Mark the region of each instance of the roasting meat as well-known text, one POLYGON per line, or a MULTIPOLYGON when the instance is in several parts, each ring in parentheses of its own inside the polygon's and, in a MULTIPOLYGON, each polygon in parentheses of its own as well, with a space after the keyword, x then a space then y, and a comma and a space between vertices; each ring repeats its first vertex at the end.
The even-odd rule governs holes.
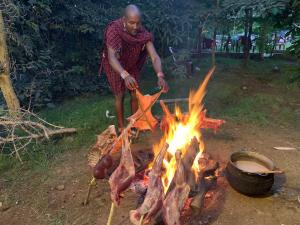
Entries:
POLYGON ((130 145, 128 138, 128 134, 126 133, 123 138, 122 154, 119 166, 116 169, 111 176, 109 180, 109 182, 111 190, 111 198, 113 202, 117 205, 119 205, 120 201, 120 194, 128 188, 134 178, 135 174, 135 169, 133 160, 131 152, 130 145))
POLYGON ((177 168, 175 173, 174 178, 175 187, 168 193, 166 198, 163 203, 163 219, 165 224, 168 225, 179 225, 181 224, 180 219, 180 214, 183 207, 188 197, 190 190, 190 186, 186 183, 184 166, 183 166, 181 158, 181 152, 177 151, 175 155, 176 159, 177 168))
POLYGON ((164 197, 164 190, 161 177, 162 175, 162 166, 164 157, 167 151, 168 145, 169 144, 165 144, 157 156, 153 165, 152 169, 149 174, 149 180, 147 192, 144 201, 140 207, 138 209, 130 211, 130 219, 132 223, 136 225, 139 224, 140 219, 144 214, 144 222, 149 222, 157 213, 160 209, 161 209, 164 197))

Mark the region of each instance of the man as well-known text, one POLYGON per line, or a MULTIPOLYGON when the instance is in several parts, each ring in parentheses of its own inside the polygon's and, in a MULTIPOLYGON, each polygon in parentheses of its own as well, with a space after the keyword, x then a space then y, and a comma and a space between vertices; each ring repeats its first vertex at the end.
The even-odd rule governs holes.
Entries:
POLYGON ((124 95, 127 88, 129 90, 131 97, 131 109, 132 113, 136 112, 138 106, 137 99, 135 95, 135 90, 139 88, 140 72, 148 54, 151 58, 152 64, 158 79, 158 84, 166 93, 168 90, 168 86, 164 78, 164 73, 162 72, 161 61, 153 45, 153 37, 145 28, 141 26, 141 11, 134 5, 130 5, 125 8, 123 17, 112 22, 106 28, 104 35, 104 43, 103 66, 110 86, 115 98, 115 109, 118 122, 119 132, 124 128, 124 95))

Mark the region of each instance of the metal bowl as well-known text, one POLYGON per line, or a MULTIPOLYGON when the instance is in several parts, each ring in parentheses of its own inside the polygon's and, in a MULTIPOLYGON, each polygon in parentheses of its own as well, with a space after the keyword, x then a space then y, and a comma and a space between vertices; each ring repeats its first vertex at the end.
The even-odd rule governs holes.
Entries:
POLYGON ((253 168, 251 169, 246 169, 240 166, 239 162, 246 162, 258 164, 258 168, 264 168, 267 170, 271 171, 275 169, 274 163, 270 159, 265 156, 255 152, 246 151, 242 152, 236 152, 232 154, 226 168, 226 175, 230 185, 237 191, 243 194, 250 195, 262 195, 267 194, 270 190, 274 182, 274 173, 260 173, 254 172, 253 168))

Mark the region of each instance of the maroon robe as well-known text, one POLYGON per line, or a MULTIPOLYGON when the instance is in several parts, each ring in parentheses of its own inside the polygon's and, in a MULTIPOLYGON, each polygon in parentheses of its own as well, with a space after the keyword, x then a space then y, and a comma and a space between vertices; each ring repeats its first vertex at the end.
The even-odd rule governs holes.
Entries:
POLYGON ((104 37, 104 47, 102 63, 110 86, 112 91, 115 95, 121 93, 125 92, 126 88, 124 81, 121 77, 120 74, 116 73, 110 65, 108 59, 108 47, 112 48, 117 52, 117 56, 123 68, 132 76, 139 82, 140 78, 140 72, 145 62, 147 56, 146 45, 147 42, 152 41, 152 34, 148 32, 145 28, 141 27, 138 29, 137 34, 133 36, 126 31, 124 27, 122 19, 121 19, 110 22, 105 30, 104 37))

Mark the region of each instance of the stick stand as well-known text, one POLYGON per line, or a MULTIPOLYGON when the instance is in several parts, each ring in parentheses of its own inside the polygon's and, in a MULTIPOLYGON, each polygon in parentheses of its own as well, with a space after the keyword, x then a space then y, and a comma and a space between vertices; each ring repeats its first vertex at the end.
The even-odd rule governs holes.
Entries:
POLYGON ((110 212, 107 223, 106 225, 111 225, 112 223, 112 219, 114 212, 115 205, 112 201, 110 212))
POLYGON ((144 213, 141 217, 138 225, 142 225, 143 224, 143 220, 145 215, 144 213))
POLYGON ((89 201, 90 191, 91 193, 91 187, 96 185, 96 179, 93 177, 89 184, 88 190, 86 198, 84 202, 84 205, 87 205, 89 201))

